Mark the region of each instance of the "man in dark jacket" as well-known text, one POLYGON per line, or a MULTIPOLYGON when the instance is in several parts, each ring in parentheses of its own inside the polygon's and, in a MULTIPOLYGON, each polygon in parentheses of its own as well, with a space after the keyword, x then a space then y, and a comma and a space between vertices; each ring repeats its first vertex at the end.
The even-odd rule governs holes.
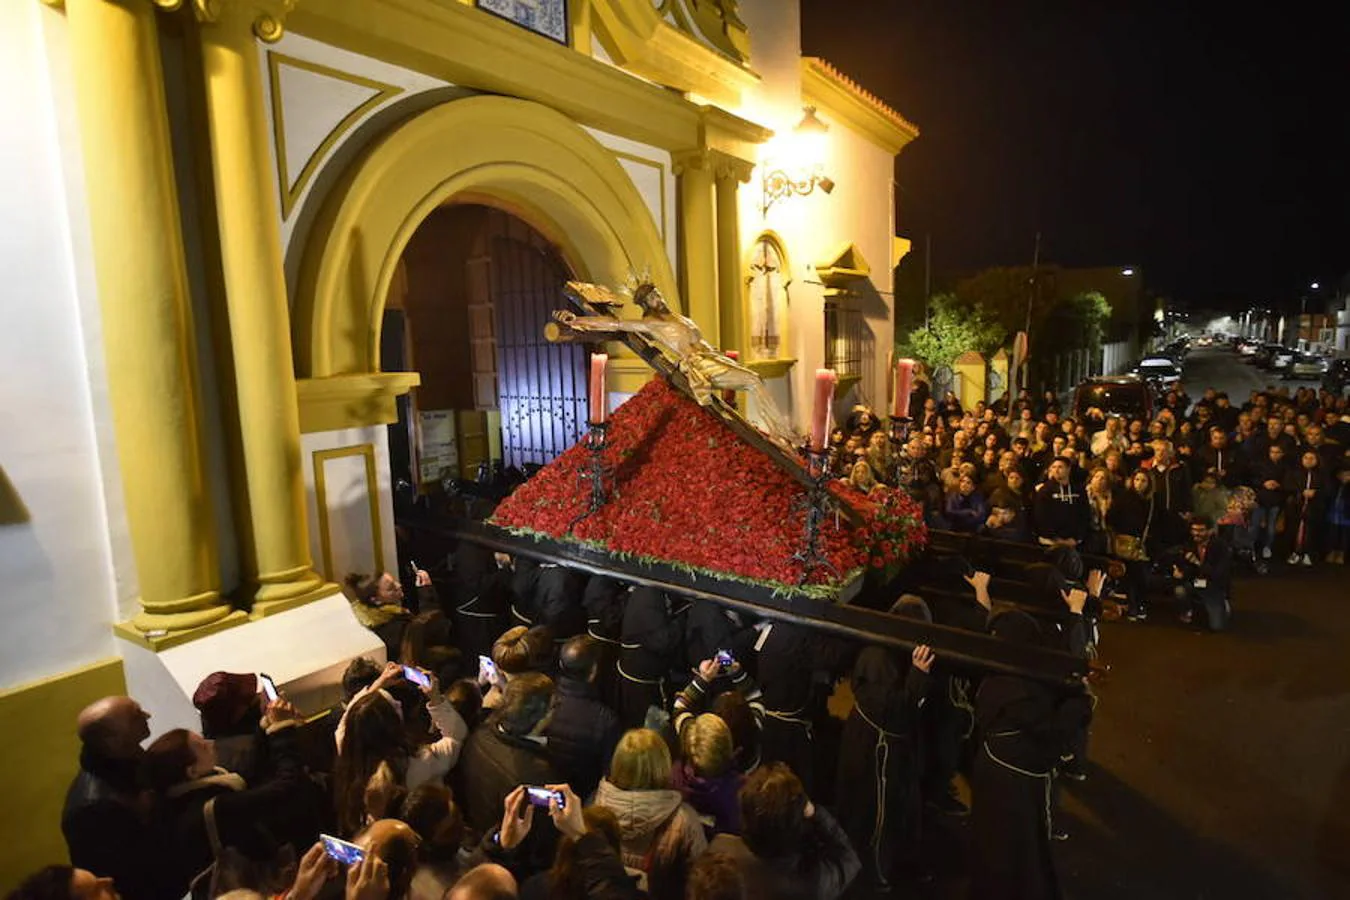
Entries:
MULTIPOLYGON (((553 682, 546 676, 533 671, 514 676, 507 684, 502 705, 469 736, 455 772, 459 782, 455 788, 455 796, 469 825, 480 833, 486 833, 498 823, 507 796, 520 785, 542 785, 560 782, 558 772, 550 761, 543 732, 546 727, 554 692, 553 682)), ((557 838, 557 831, 550 826, 534 829, 520 853, 533 871, 548 868, 552 861, 557 838)))
POLYGON ((1220 484, 1229 488, 1237 486, 1242 479, 1244 468, 1242 455, 1231 447, 1227 433, 1216 426, 1208 434, 1208 443, 1195 452, 1193 477, 1198 481, 1206 471, 1214 470, 1220 484))
POLYGON ((1191 542, 1173 564, 1174 594, 1184 607, 1181 619, 1183 623, 1192 623, 1194 609, 1199 607, 1206 616, 1211 630, 1219 630, 1226 627, 1230 611, 1228 597, 1231 587, 1232 549, 1227 543, 1215 536, 1213 521, 1202 517, 1195 517, 1190 524, 1191 542))
POLYGON ((1071 467, 1065 459, 1057 458, 1050 463, 1047 480, 1037 489, 1033 499, 1032 516, 1033 529, 1040 543, 1050 546, 1077 546, 1086 539, 1089 527, 1090 513, 1084 493, 1071 483, 1071 467))
POLYGON ((601 701, 596 685, 603 649, 599 642, 585 634, 569 639, 560 653, 560 678, 556 687, 553 713, 545 730, 550 759, 561 777, 583 798, 591 796, 605 772, 622 732, 618 715, 601 701))
POLYGON ((73 866, 114 879, 119 891, 129 898, 177 898, 170 874, 162 863, 159 830, 151 819, 149 798, 138 783, 138 771, 145 754, 140 744, 149 737, 149 716, 135 700, 125 696, 105 697, 82 710, 76 722, 81 745, 80 770, 68 792, 61 824, 73 866))
POLYGON ((1277 442, 1270 445, 1267 451, 1267 459, 1252 467, 1250 482, 1256 493, 1256 507, 1252 510, 1251 529, 1254 548, 1259 548, 1263 560, 1272 558, 1278 519, 1288 497, 1287 479, 1289 467, 1285 460, 1285 452, 1283 444, 1277 442))
POLYGON ((1159 542, 1164 547, 1175 547, 1185 540, 1185 518, 1192 510, 1192 481, 1189 470, 1178 460, 1175 450, 1170 443, 1164 440, 1154 441, 1154 454, 1151 475, 1153 482, 1153 494, 1158 512, 1159 542))

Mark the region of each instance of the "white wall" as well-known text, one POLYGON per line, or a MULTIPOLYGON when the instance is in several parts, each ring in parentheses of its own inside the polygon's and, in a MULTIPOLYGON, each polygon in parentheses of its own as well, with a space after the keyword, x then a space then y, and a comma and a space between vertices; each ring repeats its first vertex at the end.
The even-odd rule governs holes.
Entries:
POLYGON ((116 597, 91 396, 76 279, 75 240, 68 221, 61 145, 49 67, 60 63, 49 56, 43 21, 60 28, 59 14, 38 3, 0 3, 0 70, 11 89, 0 111, 0 270, 6 274, 0 299, 0 466, 28 514, 28 521, 0 525, 0 611, 6 623, 0 634, 0 688, 15 685, 114 655, 111 627, 116 597))
POLYGON ((600 143, 615 153, 616 159, 634 183, 660 234, 672 267, 678 268, 677 251, 676 182, 669 152, 595 129, 582 126, 600 143))
POLYGON ((301 455, 307 495, 306 503, 312 559, 317 570, 331 580, 339 582, 349 572, 372 573, 381 564, 386 571, 395 571, 398 565, 394 527, 391 477, 385 425, 301 435, 301 455), (368 453, 374 460, 374 484, 370 483, 365 462, 368 453), (319 478, 322 474, 326 508, 319 509, 318 498, 319 478), (371 490, 375 493, 378 517, 371 517, 371 490), (326 563, 323 543, 325 528, 330 552, 326 563), (380 538, 378 554, 373 539, 378 523, 380 538))

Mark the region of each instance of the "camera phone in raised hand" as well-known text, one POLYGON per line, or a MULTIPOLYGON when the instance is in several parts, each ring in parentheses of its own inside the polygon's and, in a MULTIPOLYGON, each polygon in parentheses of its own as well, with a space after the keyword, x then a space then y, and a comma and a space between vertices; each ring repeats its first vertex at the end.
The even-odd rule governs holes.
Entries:
POLYGON ((560 809, 565 806, 565 797, 562 792, 542 787, 531 786, 526 789, 528 799, 531 805, 548 808, 551 800, 556 800, 560 809))
POLYGON ((716 662, 724 669, 729 668, 734 662, 734 658, 731 652, 727 650, 719 650, 716 654, 716 662))
POLYGON ((360 863, 365 857, 365 851, 357 845, 326 834, 321 834, 320 838, 326 854, 341 864, 352 865, 360 863))
POLYGON ((431 684, 430 676, 415 667, 404 665, 402 669, 404 676, 408 681, 417 685, 423 688, 429 688, 431 684))
POLYGON ((258 678, 264 693, 269 703, 273 703, 277 701, 279 696, 278 690, 272 678, 265 674, 260 674, 258 678))

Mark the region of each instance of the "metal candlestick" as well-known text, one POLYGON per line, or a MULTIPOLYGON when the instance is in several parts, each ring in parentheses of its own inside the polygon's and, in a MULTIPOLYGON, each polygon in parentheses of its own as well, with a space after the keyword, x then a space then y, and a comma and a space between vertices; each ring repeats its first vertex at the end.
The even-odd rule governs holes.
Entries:
POLYGON ((604 462, 603 451, 607 444, 607 423, 590 422, 588 431, 582 438, 583 445, 589 453, 588 463, 578 474, 578 482, 590 482, 590 503, 588 508, 574 519, 568 526, 568 532, 572 531, 576 525, 601 508, 608 501, 613 486, 614 472, 613 467, 604 462))
POLYGON ((805 504, 806 525, 804 547, 791 557, 792 561, 802 563, 802 574, 798 584, 804 584, 813 569, 824 568, 838 577, 840 573, 837 568, 822 552, 820 546, 820 528, 826 517, 830 500, 827 484, 831 477, 828 464, 829 450, 808 448, 806 454, 811 485, 798 503, 805 504))

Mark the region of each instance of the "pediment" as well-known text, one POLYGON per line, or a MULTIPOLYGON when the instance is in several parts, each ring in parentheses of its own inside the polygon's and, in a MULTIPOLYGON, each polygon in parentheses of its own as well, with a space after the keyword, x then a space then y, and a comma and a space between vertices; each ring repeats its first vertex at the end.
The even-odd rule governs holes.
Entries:
POLYGON ((744 23, 737 17, 735 0, 665 0, 654 5, 652 0, 592 0, 591 10, 594 33, 606 55, 616 65, 636 75, 662 85, 724 103, 739 104, 744 91, 758 83, 760 77, 749 68, 749 45, 744 23))
POLYGON ((848 286, 848 282, 854 279, 870 278, 872 269, 855 243, 847 242, 839 247, 826 261, 816 265, 816 270, 822 281, 827 287, 842 288, 848 286))

